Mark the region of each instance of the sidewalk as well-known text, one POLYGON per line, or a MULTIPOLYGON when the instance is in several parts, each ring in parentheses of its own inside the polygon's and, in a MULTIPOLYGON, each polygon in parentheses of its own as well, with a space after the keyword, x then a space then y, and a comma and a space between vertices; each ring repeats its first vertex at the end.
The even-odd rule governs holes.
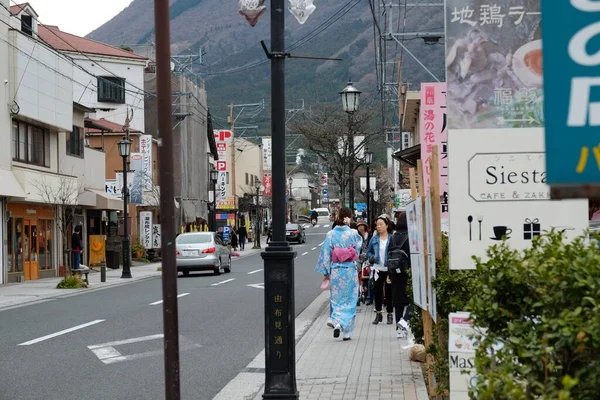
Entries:
MULTIPOLYGON (((403 349, 407 344, 406 339, 397 339, 394 326, 385 324, 372 325, 374 315, 372 306, 360 306, 357 314, 355 330, 351 341, 344 342, 333 338, 333 329, 326 326, 329 311, 328 302, 328 292, 324 292, 310 307, 317 310, 313 315, 314 321, 299 340, 303 327, 298 322, 304 315, 297 317, 296 373, 298 390, 302 400, 366 400, 383 399, 406 400, 428 400, 427 392, 420 363, 409 361, 409 349, 403 349)), ((214 400, 232 400, 247 399, 262 400, 264 380, 264 349, 252 363, 214 398, 214 400), (256 371, 255 375, 260 375, 260 384, 256 385, 257 377, 252 380, 249 372, 256 371)))
MULTIPOLYGON (((52 299, 66 297, 117 286, 133 283, 141 280, 148 279, 160 276, 163 273, 157 269, 162 266, 160 262, 156 263, 140 263, 134 261, 131 269, 132 279, 121 279, 122 269, 107 269, 106 274, 106 282, 101 282, 100 267, 95 267, 89 274, 89 287, 82 289, 56 289, 57 284, 62 280, 62 277, 50 278, 19 283, 8 283, 0 286, 0 310, 52 299)), ((234 260, 247 257, 260 252, 265 248, 263 243, 263 249, 252 249, 252 243, 244 251, 240 252, 240 257, 233 257, 234 260)))

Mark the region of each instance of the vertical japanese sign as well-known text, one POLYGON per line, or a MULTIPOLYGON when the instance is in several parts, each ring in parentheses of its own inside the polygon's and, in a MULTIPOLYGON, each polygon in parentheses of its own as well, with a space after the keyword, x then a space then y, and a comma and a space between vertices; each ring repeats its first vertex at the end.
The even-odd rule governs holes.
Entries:
MULTIPOLYGON (((514 0, 487 3, 477 0, 446 0, 446 55, 448 102, 448 121, 450 129, 542 127, 544 120, 543 115, 540 16, 539 0, 514 0)), ((561 22, 550 30, 562 26, 561 22)))
POLYGON ((266 171, 271 171, 272 169, 272 141, 271 137, 263 137, 262 140, 262 146, 263 166, 263 170, 266 171))
POLYGON ((270 282, 270 297, 271 307, 269 307, 271 313, 268 317, 268 320, 271 325, 269 332, 270 349, 269 353, 270 363, 273 372, 278 373, 287 373, 289 364, 288 359, 289 355, 287 349, 290 343, 287 343, 288 337, 287 333, 289 329, 286 311, 290 307, 289 300, 286 295, 286 282, 270 282))
POLYGON ((153 224, 152 227, 152 248, 155 249, 160 249, 162 245, 161 239, 162 235, 161 228, 161 224, 153 224))
POLYGON ((446 83, 421 83, 420 123, 421 135, 421 160, 423 160, 424 180, 425 193, 429 193, 432 178, 430 174, 432 150, 434 145, 438 145, 439 161, 439 176, 440 194, 442 195, 441 208, 441 216, 444 226, 447 221, 449 208, 448 201, 448 161, 447 146, 448 140, 446 106, 446 83))
POLYGON ((140 244, 146 249, 153 249, 152 232, 152 212, 148 211, 143 211, 139 213, 140 225, 139 238, 140 236, 140 244))
POLYGON ((226 160, 227 152, 227 143, 223 142, 217 142, 216 145, 218 157, 218 160, 226 160))
POLYGON ((272 175, 271 171, 265 171, 263 174, 263 184, 264 188, 263 195, 268 197, 272 196, 272 175))
MULTIPOLYGON (((216 202, 222 204, 230 201, 229 197, 230 193, 229 187, 229 173, 231 169, 230 162, 227 162, 232 158, 231 149, 231 143, 233 139, 233 132, 228 130, 214 130, 215 141, 219 155, 219 160, 216 164, 216 169, 219 171, 216 189, 217 197, 216 202)), ((221 208, 219 204, 217 208, 221 208)))
POLYGON ((600 8, 597 1, 571 1, 556 2, 542 1, 543 22, 542 26, 543 40, 551 46, 544 46, 543 56, 544 66, 544 81, 552 83, 544 86, 544 98, 547 122, 545 130, 548 182, 552 189, 552 196, 560 198, 598 196, 600 187, 600 124, 598 96, 600 83, 600 61, 598 57, 596 41, 599 33, 597 23, 600 18, 600 8))
MULTIPOLYGON (((130 190, 130 202, 133 204, 142 204, 143 200, 143 191, 144 187, 145 177, 143 162, 143 155, 140 153, 130 153, 130 168, 133 172, 132 171, 133 176, 132 183, 130 190)), ((128 182, 130 175, 128 172, 128 182)))
POLYGON ((142 161, 144 177, 144 190, 152 190, 153 180, 153 168, 152 145, 152 135, 142 135, 139 139, 139 150, 142 155, 143 159, 142 161))

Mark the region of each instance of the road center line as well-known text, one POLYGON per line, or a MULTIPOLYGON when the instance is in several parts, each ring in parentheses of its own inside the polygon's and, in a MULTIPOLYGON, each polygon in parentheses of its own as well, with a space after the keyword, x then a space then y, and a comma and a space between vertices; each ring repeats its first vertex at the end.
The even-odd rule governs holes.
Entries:
POLYGON ((322 242, 317 246, 321 247, 324 243, 325 242, 322 242))
POLYGON ((215 283, 214 283, 210 286, 218 286, 235 280, 235 278, 230 278, 232 279, 227 279, 227 280, 215 283))
POLYGON ((257 273, 261 271, 263 271, 263 269, 256 269, 258 270, 251 271, 246 274, 253 274, 257 273))
POLYGON ((317 247, 314 247, 310 250, 313 251, 317 249, 317 247))
POLYGON ((69 333, 78 330, 106 321, 103 319, 99 319, 83 324, 70 328, 32 340, 19 344, 19 346, 26 346, 38 343, 49 339, 69 333))
POLYGON ((307 252, 305 252, 301 254, 303 256, 309 253, 307 252))
MULTIPOLYGON (((163 302, 163 300, 161 300, 148 304, 151 305, 155 305, 162 304, 163 302)), ((180 298, 188 295, 191 293, 182 293, 177 296, 177 298, 180 298)))

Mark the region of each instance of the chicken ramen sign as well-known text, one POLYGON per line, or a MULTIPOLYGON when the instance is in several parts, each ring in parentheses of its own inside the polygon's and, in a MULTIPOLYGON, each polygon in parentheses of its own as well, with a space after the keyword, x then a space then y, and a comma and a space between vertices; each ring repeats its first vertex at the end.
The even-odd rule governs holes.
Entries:
POLYGON ((578 0, 562 1, 542 0, 542 29, 544 44, 544 81, 553 83, 544 86, 546 123, 545 134, 548 183, 551 187, 552 198, 592 197, 600 195, 600 54, 597 48, 597 43, 600 38, 600 1, 578 0))

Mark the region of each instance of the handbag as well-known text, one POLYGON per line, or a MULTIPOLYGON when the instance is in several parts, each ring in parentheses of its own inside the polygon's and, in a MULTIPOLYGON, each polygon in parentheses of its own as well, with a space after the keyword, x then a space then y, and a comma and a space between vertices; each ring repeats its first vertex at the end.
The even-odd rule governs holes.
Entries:
POLYGON ((324 291, 326 290, 330 290, 330 279, 327 277, 325 277, 320 286, 320 289, 324 291))

